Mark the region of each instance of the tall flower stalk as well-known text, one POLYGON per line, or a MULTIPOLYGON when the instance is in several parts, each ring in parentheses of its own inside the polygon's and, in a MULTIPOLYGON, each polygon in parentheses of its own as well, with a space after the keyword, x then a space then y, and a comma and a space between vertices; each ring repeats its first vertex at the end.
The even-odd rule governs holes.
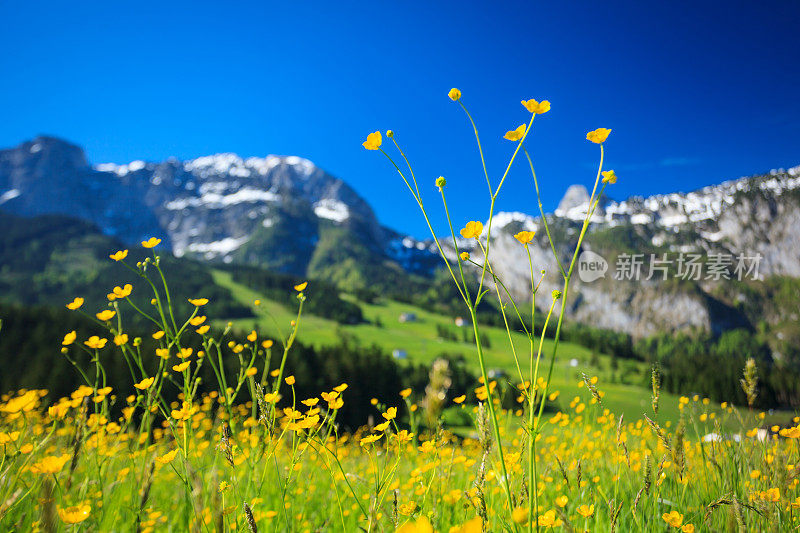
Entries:
MULTIPOLYGON (((593 216, 607 184, 616 182, 614 171, 603 171, 604 150, 603 144, 612 130, 601 128, 588 132, 586 139, 600 146, 600 161, 583 223, 566 269, 563 264, 543 209, 538 181, 531 156, 524 144, 532 130, 535 116, 550 111, 550 101, 524 100, 520 102, 531 115, 528 122, 506 132, 503 138, 517 144, 497 183, 493 186, 477 126, 462 99, 462 92, 454 87, 448 94, 449 98, 460 105, 473 129, 490 198, 489 213, 485 231, 481 221, 469 221, 460 232, 462 238, 475 241, 475 246, 482 254, 482 260, 473 260, 468 252, 460 250, 445 193, 446 179, 440 176, 435 183, 441 197, 454 253, 448 255, 447 244, 440 238, 433 227, 411 164, 398 143, 392 129, 386 132, 408 167, 408 176, 382 147, 383 137, 380 130, 369 134, 363 145, 367 150, 380 151, 391 163, 411 193, 423 216, 439 253, 466 307, 471 319, 482 383, 477 396, 486 405, 497 445, 499 472, 509 512, 514 511, 514 498, 506 465, 504 449, 495 403, 494 387, 487 373, 484 348, 481 338, 477 307, 489 290, 485 286, 488 274, 491 279, 525 397, 528 414, 526 423, 528 467, 526 489, 530 500, 524 522, 528 531, 539 530, 536 461, 536 440, 542 429, 542 416, 547 399, 565 314, 570 285, 581 248, 593 216), (552 291, 552 298, 540 336, 536 340, 535 327, 536 294, 546 273, 536 283, 529 245, 535 235, 535 231, 522 231, 514 236, 526 248, 531 278, 531 301, 530 316, 527 321, 513 297, 496 273, 491 261, 492 227, 497 198, 520 151, 524 153, 529 164, 543 225, 562 280, 562 289, 552 291), (509 302, 530 341, 526 380, 505 310, 509 302), (544 380, 539 375, 545 336, 555 310, 559 301, 553 344, 544 380), (471 295, 464 266, 466 262, 479 268, 477 291, 471 295)), ((515 512, 514 528, 520 523, 515 512)))

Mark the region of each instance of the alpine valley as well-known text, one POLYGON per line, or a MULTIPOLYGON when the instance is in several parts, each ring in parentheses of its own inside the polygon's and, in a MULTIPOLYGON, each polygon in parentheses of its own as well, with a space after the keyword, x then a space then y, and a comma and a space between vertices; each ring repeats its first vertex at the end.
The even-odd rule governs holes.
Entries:
MULTIPOLYGON (((432 242, 416 240, 382 225, 370 206, 348 184, 298 156, 241 157, 234 154, 217 154, 186 161, 171 159, 161 162, 134 161, 125 165, 89 163, 80 147, 56 138, 42 136, 0 152, 0 212, 5 222, 36 217, 37 224, 64 224, 63 215, 94 225, 101 233, 131 247, 151 236, 159 236, 174 255, 204 263, 256 266, 300 277, 325 280, 345 291, 363 291, 370 287, 391 289, 406 284, 424 287, 435 279, 440 262, 432 242)), ((604 198, 595 214, 584 248, 602 256, 609 264, 605 277, 589 282, 575 281, 570 290, 568 318, 594 327, 626 333, 636 338, 678 331, 705 331, 712 335, 736 328, 767 329, 786 342, 797 338, 800 265, 800 167, 730 181, 690 192, 614 201, 604 198), (705 262, 715 254, 728 254, 735 259, 720 279, 683 279, 674 275, 648 275, 649 256, 678 258, 680 254, 700 254, 705 262), (614 280, 615 266, 625 254, 645 254, 639 281, 614 280), (737 255, 760 256, 757 272, 739 281, 734 273, 737 255)), ((490 254, 496 273, 514 296, 525 299, 530 292, 530 274, 525 250, 512 236, 522 229, 538 231, 530 247, 535 268, 547 270, 536 304, 541 309, 548 308, 551 289, 560 288, 558 270, 540 217, 521 213, 497 213, 492 222, 493 244, 490 254)), ((562 262, 567 261, 588 206, 588 192, 583 186, 571 186, 554 213, 545 215, 562 262)), ((459 251, 467 250, 480 263, 473 241, 457 241, 459 251)), ((444 240, 446 253, 454 259, 456 250, 452 240, 444 240)))

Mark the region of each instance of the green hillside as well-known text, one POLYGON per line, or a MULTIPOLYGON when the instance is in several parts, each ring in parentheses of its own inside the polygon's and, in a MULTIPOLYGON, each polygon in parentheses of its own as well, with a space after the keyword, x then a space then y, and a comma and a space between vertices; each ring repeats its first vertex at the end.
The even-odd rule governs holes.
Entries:
MULTIPOLYGON (((351 334, 365 344, 374 344, 386 351, 405 350, 409 361, 416 363, 431 363, 439 354, 463 354, 477 373, 477 358, 474 344, 440 339, 437 334, 437 326, 457 329, 452 318, 431 313, 417 307, 389 300, 382 300, 373 304, 358 302, 366 321, 356 325, 344 325, 312 315, 303 315, 298 339, 309 345, 322 346, 335 344, 342 333, 351 334), (405 313, 413 313, 417 319, 412 322, 399 322, 399 316, 405 313)), ((593 354, 589 349, 573 343, 561 342, 553 377, 553 387, 561 393, 557 400, 567 405, 580 391, 578 384, 583 373, 600 378, 600 390, 606 393, 604 404, 614 412, 623 412, 628 419, 640 419, 642 412, 650 411, 651 399, 650 392, 642 386, 649 375, 649 368, 645 363, 629 360, 621 360, 616 371, 611 369, 611 357, 606 354, 593 354), (572 359, 577 360, 577 367, 569 365, 572 359)), ((290 321, 296 318, 295 312, 286 306, 267 299, 261 294, 233 281, 230 273, 217 270, 213 272, 214 282, 223 287, 228 288, 240 304, 252 306, 255 318, 231 319, 235 327, 244 330, 256 329, 263 334, 281 337, 288 331, 290 321), (252 304, 257 299, 262 301, 258 307, 252 304)), ((490 347, 485 351, 489 368, 505 371, 511 381, 519 382, 518 375, 506 332, 501 328, 483 326, 482 330, 488 338, 490 347)), ((661 393, 661 415, 666 420, 678 420, 678 396, 661 393)), ((517 332, 512 338, 521 360, 527 361, 528 347, 527 336, 517 332)), ((546 339, 543 354, 551 353, 552 341, 546 339)), ((218 319, 218 325, 224 324, 228 320, 218 319)))

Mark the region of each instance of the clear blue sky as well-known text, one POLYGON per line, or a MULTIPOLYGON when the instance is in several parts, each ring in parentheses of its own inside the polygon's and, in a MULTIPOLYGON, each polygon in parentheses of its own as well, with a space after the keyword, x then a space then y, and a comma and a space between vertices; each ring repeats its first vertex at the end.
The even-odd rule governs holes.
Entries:
MULTIPOLYGON (((84 146, 92 163, 184 158, 229 151, 243 155, 294 154, 306 157, 352 185, 372 204, 383 223, 422 237, 426 232, 412 202, 382 156, 362 150, 361 143, 370 130, 393 128, 415 163, 431 205, 437 205, 433 179, 443 173, 449 180, 450 201, 457 221, 486 218, 486 189, 473 139, 462 111, 445 96, 452 86, 459 87, 481 130, 492 175, 497 180, 513 147, 500 136, 529 117, 519 103, 522 98, 550 99, 553 111, 537 119, 534 136, 530 140, 548 211, 554 208, 569 183, 591 183, 598 150, 584 139, 586 131, 600 126, 614 129, 606 145, 608 163, 621 177, 611 194, 614 198, 690 189, 747 174, 800 164, 800 1, 750 2, 375 2, 359 5, 348 2, 13 2, 0 0, 0 102, 0 147, 12 146, 39 133, 54 134, 84 146)), ((504 210, 537 211, 529 176, 520 164, 510 178, 498 206, 504 210)))

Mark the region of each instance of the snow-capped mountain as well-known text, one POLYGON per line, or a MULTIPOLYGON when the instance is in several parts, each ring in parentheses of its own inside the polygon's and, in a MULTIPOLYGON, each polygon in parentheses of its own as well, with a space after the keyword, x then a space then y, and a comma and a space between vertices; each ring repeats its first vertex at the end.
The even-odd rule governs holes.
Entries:
MULTIPOLYGON (((600 254, 609 264, 604 278, 583 282, 578 275, 573 278, 569 310, 572 318, 604 328, 624 331, 640 337, 663 331, 694 329, 716 331, 753 325, 739 307, 748 298, 739 285, 725 276, 738 280, 735 270, 737 257, 756 258, 757 268, 743 278, 745 282, 759 283, 774 276, 800 277, 800 171, 799 167, 775 170, 765 175, 737 179, 690 192, 630 198, 620 202, 604 199, 594 214, 583 248, 600 254), (678 277, 679 262, 693 255, 700 256, 701 263, 719 257, 731 259, 724 276, 678 277), (625 256, 641 255, 640 279, 615 279, 625 256), (653 259, 665 259, 669 274, 651 276, 649 265, 653 259)), ((561 288, 561 278, 540 218, 521 213, 501 213, 493 217, 490 257, 494 270, 515 297, 529 298, 531 284, 527 252, 512 236, 520 230, 538 231, 530 249, 535 272, 546 271, 537 306, 545 310, 550 304, 550 289, 561 288)), ((574 185, 569 187, 555 212, 547 217, 562 263, 568 261, 589 206, 589 193, 584 186, 574 185)), ((472 241, 458 239, 458 249, 468 251, 478 262, 482 256, 472 241)), ((455 250, 450 244, 449 255, 455 258, 455 250)))
MULTIPOLYGON (((150 236, 161 237, 176 256, 252 264, 308 277, 321 277, 352 289, 381 281, 395 285, 408 273, 428 275, 440 264, 437 249, 430 240, 418 240, 382 226, 369 205, 350 186, 305 159, 293 156, 240 157, 234 154, 218 154, 185 161, 171 159, 161 162, 136 161, 126 164, 89 164, 81 148, 53 137, 40 137, 0 152, 0 210, 24 216, 59 213, 91 221, 107 233, 133 245, 150 236)), ((747 324, 749 318, 738 311, 736 284, 703 279, 674 281, 655 278, 632 283, 613 280, 615 262, 622 253, 760 254, 760 279, 778 275, 800 277, 800 166, 759 176, 739 179, 689 192, 630 198, 623 201, 604 199, 594 216, 584 248, 602 254, 610 265, 606 277, 587 284, 574 277, 569 313, 576 320, 637 335, 693 328, 718 331, 747 324)), ((492 265, 510 291, 522 299, 529 298, 530 274, 526 251, 512 236, 521 229, 538 231, 530 247, 535 271, 546 270, 543 289, 560 288, 558 267, 539 218, 526 213, 498 213, 493 217, 492 265)), ((583 185, 570 186, 555 212, 547 216, 562 261, 566 260, 587 210, 589 194, 583 185)), ((481 260, 473 242, 459 239, 456 245, 481 260)), ((450 257, 455 258, 455 247, 447 237, 442 241, 450 257)), ((536 304, 546 308, 550 291, 546 290, 536 304)))
POLYGON ((242 158, 234 154, 218 154, 185 161, 171 159, 161 162, 134 161, 127 164, 90 164, 79 147, 53 137, 40 137, 11 149, 0 151, 0 209, 27 216, 49 213, 69 214, 95 223, 106 233, 133 244, 150 236, 160 236, 176 256, 187 255, 210 260, 239 261, 302 275, 327 272, 332 263, 344 262, 348 255, 360 255, 364 267, 396 259, 409 270, 430 254, 409 244, 402 235, 381 226, 369 205, 345 182, 330 175, 307 160, 296 156, 274 156, 242 158))

